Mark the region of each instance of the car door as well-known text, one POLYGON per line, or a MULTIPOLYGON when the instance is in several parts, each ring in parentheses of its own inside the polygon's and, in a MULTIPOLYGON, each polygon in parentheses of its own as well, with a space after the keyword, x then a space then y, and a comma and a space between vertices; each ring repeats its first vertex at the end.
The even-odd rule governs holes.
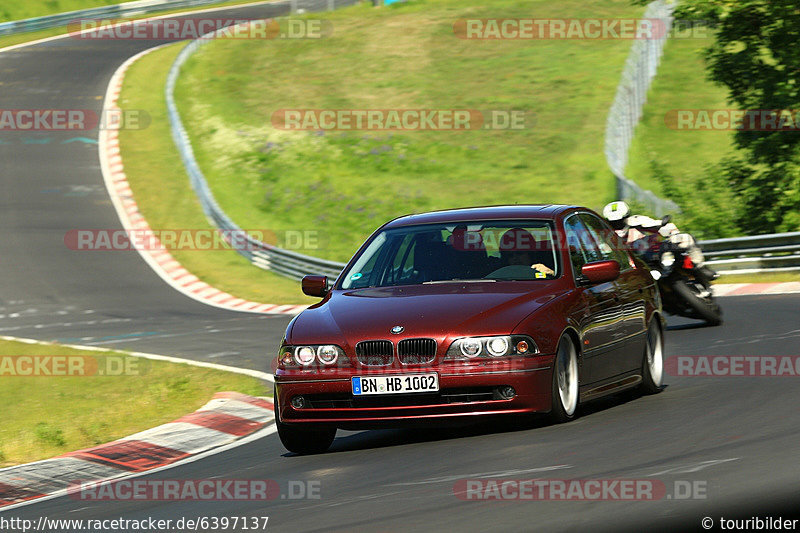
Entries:
POLYGON ((617 289, 622 315, 617 331, 618 339, 623 343, 621 356, 619 360, 620 366, 616 373, 621 373, 636 369, 641 366, 643 352, 646 340, 646 302, 647 290, 641 276, 641 272, 637 271, 627 248, 619 241, 611 228, 597 216, 589 213, 583 213, 579 216, 594 237, 600 244, 601 250, 610 250, 611 254, 620 264, 620 275, 616 282, 617 289))
POLYGON ((591 285, 584 284, 580 275, 582 266, 587 263, 606 259, 597 244, 591 233, 576 213, 565 219, 564 225, 575 281, 584 303, 583 315, 580 319, 581 325, 581 341, 583 352, 582 384, 591 384, 604 381, 614 376, 620 360, 619 325, 622 313, 617 293, 617 286, 615 281, 591 285))

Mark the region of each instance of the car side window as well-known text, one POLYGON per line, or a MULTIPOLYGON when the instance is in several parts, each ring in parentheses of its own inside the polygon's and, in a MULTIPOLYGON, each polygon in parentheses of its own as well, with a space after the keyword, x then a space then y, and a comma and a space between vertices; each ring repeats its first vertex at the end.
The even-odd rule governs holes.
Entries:
POLYGON ((630 259, 627 252, 621 245, 610 227, 606 226, 598 217, 587 213, 581 213, 579 216, 591 233, 594 239, 597 243, 603 255, 603 260, 614 260, 618 262, 622 271, 631 268, 630 259))
POLYGON ((582 268, 584 264, 602 259, 600 252, 590 235, 586 227, 576 214, 567 218, 564 223, 566 233, 565 238, 573 268, 576 277, 580 275, 582 268))

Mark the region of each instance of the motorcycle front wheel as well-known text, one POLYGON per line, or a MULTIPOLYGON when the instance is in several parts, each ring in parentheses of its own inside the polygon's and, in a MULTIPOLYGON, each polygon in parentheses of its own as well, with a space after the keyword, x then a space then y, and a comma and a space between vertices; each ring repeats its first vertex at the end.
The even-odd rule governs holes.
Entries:
POLYGON ((707 296, 701 294, 699 290, 695 285, 680 279, 673 282, 673 290, 680 299, 684 302, 691 312, 692 318, 697 318, 703 320, 710 326, 716 326, 722 324, 722 312, 719 306, 714 299, 710 287, 704 290, 708 292, 707 296))

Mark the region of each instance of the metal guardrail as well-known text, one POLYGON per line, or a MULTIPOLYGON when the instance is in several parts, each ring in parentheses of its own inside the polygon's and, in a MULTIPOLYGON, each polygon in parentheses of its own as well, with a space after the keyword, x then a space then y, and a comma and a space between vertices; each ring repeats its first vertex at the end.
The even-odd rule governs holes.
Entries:
POLYGON ((707 259, 707 264, 722 274, 746 274, 770 272, 791 272, 800 271, 800 232, 785 233, 699 241, 698 243, 707 259))
MULTIPOLYGON (((197 162, 186 130, 178 112, 174 97, 174 91, 181 68, 186 61, 203 46, 213 41, 212 35, 217 32, 211 32, 189 43, 178 55, 170 69, 165 92, 170 125, 174 141, 180 153, 191 183, 210 222, 218 228, 240 234, 244 231, 236 225, 217 203, 197 162)), ((308 274, 326 275, 332 280, 337 278, 346 264, 304 255, 267 244, 248 236, 248 246, 237 247, 238 252, 249 259, 255 266, 276 272, 291 278, 299 279, 308 274)), ((293 12, 303 10, 309 12, 318 11, 356 4, 359 0, 293 0, 277 4, 287 6, 293 12)))
POLYGON ((662 0, 658 0, 649 4, 642 18, 648 20, 662 20, 664 31, 652 39, 638 39, 634 41, 623 72, 621 81, 607 119, 605 138, 605 153, 608 165, 616 178, 618 198, 637 202, 660 217, 666 214, 680 211, 679 206, 670 200, 660 198, 651 191, 643 189, 624 175, 635 128, 641 118, 649 87, 656 74, 667 38, 672 25, 675 3, 662 0))
POLYGON ((202 6, 221 2, 223 0, 139 0, 125 3, 62 13, 10 22, 0 23, 0 36, 64 26, 74 21, 85 20, 116 19, 167 10, 202 6))

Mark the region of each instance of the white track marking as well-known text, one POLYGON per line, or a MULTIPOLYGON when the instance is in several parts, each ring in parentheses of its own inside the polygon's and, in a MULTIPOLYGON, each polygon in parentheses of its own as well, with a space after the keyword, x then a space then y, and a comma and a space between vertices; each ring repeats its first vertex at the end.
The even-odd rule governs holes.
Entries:
POLYGON ((90 351, 101 352, 116 351, 130 356, 153 360, 182 364, 187 364, 193 366, 207 368, 234 373, 245 375, 253 377, 270 382, 274 382, 274 378, 272 374, 255 370, 193 360, 155 354, 114 349, 101 348, 94 346, 90 346, 70 344, 62 344, 32 339, 9 336, 0 336, 0 339, 20 342, 28 344, 35 344, 55 346, 64 346, 70 348, 90 351))
POLYGON ((535 468, 497 471, 446 476, 442 477, 430 478, 422 481, 397 483, 392 484, 389 486, 400 486, 419 485, 441 483, 457 481, 462 479, 471 478, 498 478, 515 476, 538 472, 544 472, 574 468, 573 465, 553 465, 555 466, 539 467, 535 468))
POLYGON ((694 473, 709 467, 725 463, 739 460, 741 458, 729 458, 727 459, 709 460, 671 468, 650 474, 647 476, 654 476, 668 474, 677 474, 694 473))

